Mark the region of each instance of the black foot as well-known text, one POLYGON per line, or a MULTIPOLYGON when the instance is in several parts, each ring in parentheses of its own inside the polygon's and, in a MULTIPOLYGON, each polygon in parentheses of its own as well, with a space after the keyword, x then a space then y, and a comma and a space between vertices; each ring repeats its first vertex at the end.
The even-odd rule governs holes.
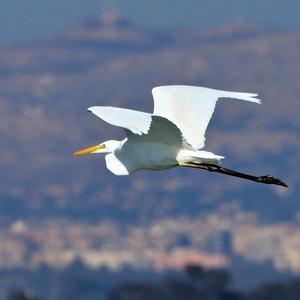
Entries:
POLYGON ((261 176, 257 177, 257 182, 263 183, 266 184, 273 184, 282 186, 288 188, 288 185, 279 179, 269 175, 265 175, 267 176, 261 176))

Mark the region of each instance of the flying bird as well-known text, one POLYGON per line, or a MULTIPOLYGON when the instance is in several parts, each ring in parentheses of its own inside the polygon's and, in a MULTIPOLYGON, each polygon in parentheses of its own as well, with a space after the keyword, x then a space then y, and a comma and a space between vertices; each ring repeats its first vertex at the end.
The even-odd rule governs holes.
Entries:
POLYGON ((197 168, 246 179, 260 183, 277 185, 288 187, 284 182, 270 175, 262 176, 254 176, 221 167, 220 162, 224 157, 207 151, 201 150, 205 143, 205 132, 211 118, 217 102, 220 98, 232 98, 257 103, 261 103, 256 94, 225 91, 212 89, 204 87, 177 85, 156 87, 152 89, 154 101, 154 113, 149 113, 122 108, 103 106, 94 106, 87 109, 109 124, 123 128, 127 137, 121 141, 111 140, 95 145, 73 153, 76 156, 93 153, 105 153, 106 167, 116 175, 128 175, 138 170, 144 169, 149 170, 161 170, 179 166, 197 168))

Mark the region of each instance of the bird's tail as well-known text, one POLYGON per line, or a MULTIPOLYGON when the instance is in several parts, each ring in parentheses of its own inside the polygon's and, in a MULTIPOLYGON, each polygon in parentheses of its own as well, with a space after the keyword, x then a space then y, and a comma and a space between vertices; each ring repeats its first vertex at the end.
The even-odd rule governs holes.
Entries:
POLYGON ((219 98, 232 98, 241 100, 248 101, 260 104, 261 102, 261 100, 256 98, 254 98, 258 96, 258 94, 252 93, 233 92, 230 91, 215 90, 216 93, 219 98))
POLYGON ((225 158, 225 157, 218 155, 215 154, 211 152, 205 151, 194 151, 183 149, 185 150, 180 150, 178 154, 177 155, 177 160, 179 164, 188 162, 195 163, 199 163, 218 164, 221 160, 225 158))

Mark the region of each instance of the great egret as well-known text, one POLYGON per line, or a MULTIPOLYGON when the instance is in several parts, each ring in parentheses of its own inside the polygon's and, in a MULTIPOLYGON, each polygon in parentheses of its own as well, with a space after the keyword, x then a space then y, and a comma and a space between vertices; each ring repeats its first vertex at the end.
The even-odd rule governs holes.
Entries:
POLYGON ((233 98, 257 103, 261 101, 255 98, 258 94, 223 91, 203 87, 177 85, 156 87, 152 91, 154 102, 154 110, 153 114, 122 108, 103 106, 95 106, 87 109, 111 125, 122 127, 128 137, 121 141, 110 140, 76 152, 72 155, 77 156, 92 153, 106 153, 105 159, 107 168, 116 175, 128 175, 140 169, 159 170, 178 166, 198 168, 246 179, 261 183, 279 185, 287 187, 285 183, 278 179, 268 175, 264 176, 254 176, 238 172, 221 167, 219 163, 224 157, 210 152, 201 150, 204 146, 206 129, 215 107, 218 98, 233 98))

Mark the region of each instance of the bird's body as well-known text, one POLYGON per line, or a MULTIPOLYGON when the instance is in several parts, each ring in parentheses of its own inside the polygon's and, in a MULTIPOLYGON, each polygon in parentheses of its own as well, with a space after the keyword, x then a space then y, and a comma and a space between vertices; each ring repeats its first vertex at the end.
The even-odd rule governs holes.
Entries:
POLYGON ((127 138, 119 143, 119 145, 113 153, 107 154, 105 158, 107 167, 110 171, 116 175, 128 175, 140 169, 149 170, 160 170, 175 167, 182 164, 191 162, 196 163, 207 163, 216 164, 224 157, 205 151, 201 151, 190 149, 180 149, 173 145, 151 142, 141 142, 138 147, 127 138))
POLYGON ((105 156, 106 164, 109 170, 116 175, 128 175, 136 171, 141 169, 150 170, 160 170, 169 168, 173 167, 177 165, 176 154, 177 148, 173 146, 169 145, 163 145, 156 143, 141 143, 138 147, 133 143, 126 139, 120 143, 120 147, 119 147, 112 153, 105 156), (118 167, 122 165, 122 170, 118 167), (114 166, 119 165, 116 167, 114 166))
POLYGON ((186 86, 161 86, 153 89, 154 105, 154 110, 153 114, 121 108, 98 106, 87 109, 111 125, 122 127, 128 137, 121 141, 109 141, 75 152, 74 156, 91 153, 108 153, 105 157, 107 168, 116 175, 128 175, 140 169, 153 170, 159 170, 171 168, 176 166, 193 167, 244 178, 259 182, 275 184, 286 186, 283 182, 270 176, 263 176, 257 177, 240 173, 220 167, 219 163, 224 157, 207 151, 201 150, 204 146, 206 129, 215 107, 218 98, 233 98, 251 102, 260 103, 255 94, 222 91, 202 87, 186 86))

